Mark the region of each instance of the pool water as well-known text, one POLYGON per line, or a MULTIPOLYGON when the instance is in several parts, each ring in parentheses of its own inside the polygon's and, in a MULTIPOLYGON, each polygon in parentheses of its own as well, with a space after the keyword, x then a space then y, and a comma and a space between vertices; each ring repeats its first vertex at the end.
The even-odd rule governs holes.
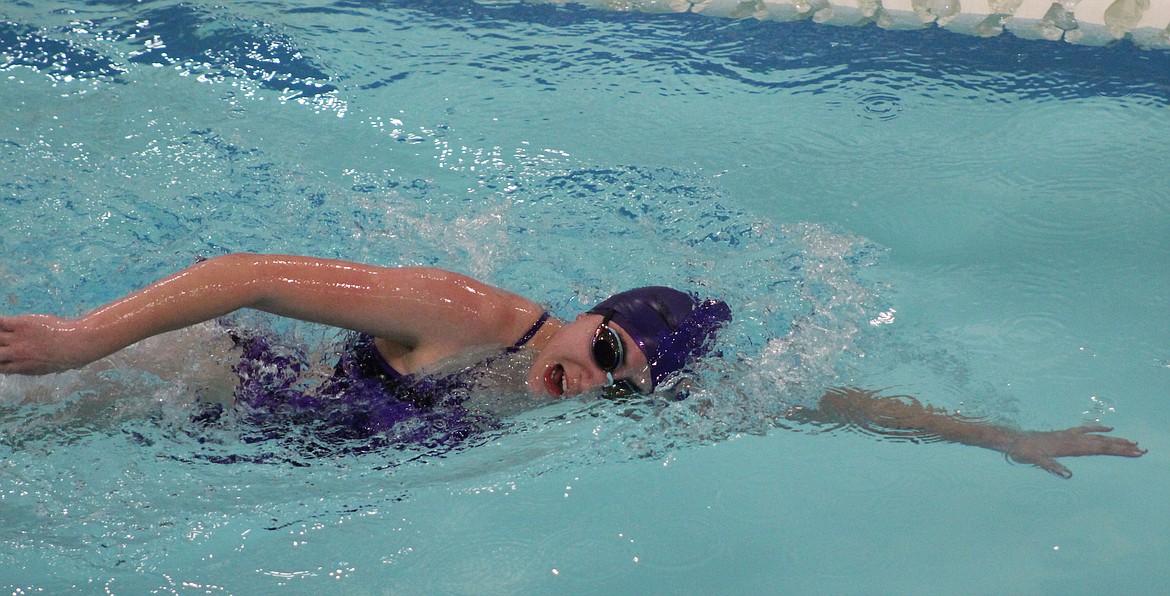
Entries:
MULTIPOLYGON (((459 270, 532 297, 567 318, 617 289, 652 283, 686 286, 726 299, 737 313, 715 357, 696 370, 694 398, 681 403, 583 400, 538 407, 455 449, 364 450, 322 445, 310 432, 264 441, 231 415, 211 427, 191 423, 196 396, 205 396, 209 325, 139 345, 108 365, 39 379, 0 377, 0 586, 13 593, 634 593, 1154 593, 1166 586, 1170 484, 1168 303, 1170 54, 1122 42, 1101 48, 947 33, 606 12, 571 6, 437 2, 305 2, 218 4, 202 2, 48 2, 0 6, 1 311, 78 314, 207 256, 236 251, 283 252, 459 270), (1099 421, 1150 450, 1143 459, 1069 459, 1074 478, 1062 480, 979 449, 784 423, 783 412, 838 384, 887 389, 976 416, 1042 430, 1099 421)), ((330 330, 245 314, 242 324, 273 330, 313 362, 329 363, 338 337, 330 330)))

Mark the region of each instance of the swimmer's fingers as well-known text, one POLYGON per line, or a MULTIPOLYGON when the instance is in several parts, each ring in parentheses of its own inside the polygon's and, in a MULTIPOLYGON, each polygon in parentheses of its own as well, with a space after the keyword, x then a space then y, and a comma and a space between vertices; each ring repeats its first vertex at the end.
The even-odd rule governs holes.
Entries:
POLYGON ((0 316, 0 346, 7 344, 11 335, 15 332, 17 327, 16 322, 17 318, 9 316, 0 316))
POLYGON ((47 315, 24 315, 15 317, 0 317, 0 373, 34 375, 60 372, 87 363, 80 355, 84 350, 84 346, 73 338, 64 319, 47 315))
POLYGON ((1130 457, 1139 457, 1147 452, 1140 448, 1136 442, 1124 438, 1097 434, 1111 432, 1112 428, 1099 425, 1085 425, 1051 433, 1057 439, 1049 452, 1055 457, 1101 455, 1130 457))
POLYGON ((1054 458, 1102 455, 1136 458, 1144 455, 1147 451, 1139 447, 1137 443, 1120 437, 1104 436, 1100 434, 1112 431, 1110 427, 1098 425, 1087 425, 1056 431, 1022 433, 1007 452, 1012 460, 1022 463, 1030 463, 1064 478, 1068 478, 1072 475, 1068 468, 1058 462, 1054 458))
POLYGON ((1032 463, 1048 472, 1065 479, 1068 479, 1072 477, 1072 472, 1065 466, 1053 459, 1045 457, 1038 460, 1032 463))
POLYGON ((1086 436, 1082 439, 1086 445, 1093 447, 1091 452, 1084 455, 1106 455, 1126 457, 1140 457, 1148 451, 1140 448, 1136 442, 1121 437, 1103 436, 1088 433, 1100 433, 1111 432, 1113 428, 1102 426, 1083 426, 1068 430, 1077 432, 1086 436))
POLYGON ((24 347, 26 334, 21 332, 23 327, 19 318, 11 317, 1 317, 0 322, 0 373, 7 374, 32 374, 36 366, 31 366, 30 360, 27 356, 27 351, 24 347))
POLYGON ((10 369, 17 365, 13 361, 17 359, 17 349, 13 347, 14 342, 20 341, 15 336, 18 327, 13 317, 0 317, 0 373, 7 373, 11 374, 18 371, 10 369))

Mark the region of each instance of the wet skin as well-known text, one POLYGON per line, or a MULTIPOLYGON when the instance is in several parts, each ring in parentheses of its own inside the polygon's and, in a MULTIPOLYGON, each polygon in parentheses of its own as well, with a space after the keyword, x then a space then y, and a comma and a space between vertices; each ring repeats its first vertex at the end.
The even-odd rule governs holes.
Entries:
MULTIPOLYGON (((597 365, 592 356, 592 342, 594 334, 603 317, 596 314, 582 314, 568 324, 556 323, 556 328, 547 334, 539 334, 533 341, 533 348, 539 351, 527 376, 526 389, 532 393, 558 397, 568 397, 578 395, 605 386, 608 382, 607 374, 597 365)), ((612 374, 615 380, 628 380, 643 392, 648 392, 651 385, 647 359, 629 334, 617 324, 611 321, 607 324, 618 333, 625 348, 625 360, 612 374)))
MULTIPOLYGON (((509 346, 530 329, 544 309, 531 300, 453 272, 429 268, 385 268, 350 262, 285 255, 235 254, 206 260, 76 319, 45 315, 0 316, 0 374, 46 374, 81 367, 148 337, 208 321, 246 307, 286 317, 349 329, 377 337, 379 352, 397 370, 407 375, 469 350, 509 346)), ((908 431, 911 435, 977 446, 1005 453, 1014 461, 1032 464, 1067 479, 1072 473, 1055 458, 1097 455, 1140 457, 1146 453, 1133 440, 1101 435, 1112 430, 1097 424, 1044 432, 1025 431, 963 417, 904 396, 879 396, 877 392, 851 388, 829 389, 816 408, 794 408, 789 419, 908 431)), ((608 377, 592 358, 592 339, 603 316, 584 313, 568 324, 551 319, 523 349, 537 352, 524 384, 530 393, 560 398, 576 396, 607 385, 608 377)), ((614 380, 628 380, 645 393, 652 386, 646 357, 620 325, 609 322, 625 346, 625 360, 613 373, 614 380)))

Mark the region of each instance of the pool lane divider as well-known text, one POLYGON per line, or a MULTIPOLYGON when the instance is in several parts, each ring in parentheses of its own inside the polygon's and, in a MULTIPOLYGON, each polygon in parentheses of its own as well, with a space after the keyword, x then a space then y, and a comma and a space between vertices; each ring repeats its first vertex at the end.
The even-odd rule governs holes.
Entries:
MULTIPOLYGON (((873 23, 882 28, 901 30, 938 26, 958 33, 988 37, 1007 32, 1020 38, 1057 41, 1088 45, 1102 45, 1126 38, 1143 49, 1170 49, 1170 0, 635 0, 568 0, 574 3, 598 9, 654 13, 691 12, 715 17, 786 21, 809 19, 818 23, 843 26, 857 26, 873 23)), ((543 0, 549 3, 562 4, 565 0, 543 0)))

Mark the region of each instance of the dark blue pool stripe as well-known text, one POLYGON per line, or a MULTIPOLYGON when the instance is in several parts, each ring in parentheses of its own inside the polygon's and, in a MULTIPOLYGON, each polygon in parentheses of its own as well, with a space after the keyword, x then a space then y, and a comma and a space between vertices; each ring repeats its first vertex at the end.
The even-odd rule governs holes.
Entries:
MULTIPOLYGON (((202 74, 244 77, 255 81, 262 87, 278 91, 293 91, 302 96, 314 96, 336 90, 328 74, 305 56, 292 40, 268 27, 255 28, 245 21, 228 22, 186 3, 161 7, 140 9, 120 20, 100 23, 111 30, 104 35, 109 39, 130 44, 134 51, 126 61, 130 63, 171 65, 189 63, 203 70, 202 74), (143 38, 158 36, 164 46, 155 48, 143 45, 143 38), (139 23, 150 23, 142 28, 139 23)), ((33 25, 0 21, 0 56, 9 56, 0 65, 0 69, 21 66, 33 68, 50 75, 68 75, 79 79, 116 76, 126 71, 126 66, 89 48, 51 37, 53 31, 42 31, 33 25)))
POLYGON ((58 40, 45 37, 38 33, 34 27, 28 25, 4 21, 0 21, 0 70, 16 67, 27 67, 49 73, 69 74, 79 78, 99 76, 116 76, 125 70, 111 60, 95 52, 67 41, 58 40))
POLYGON ((252 27, 226 26, 213 15, 207 14, 186 4, 177 4, 172 6, 143 10, 134 18, 147 20, 152 24, 146 32, 159 35, 165 41, 166 47, 158 51, 149 51, 131 58, 132 62, 149 64, 157 62, 171 64, 189 60, 199 62, 210 62, 223 68, 225 73, 244 73, 250 79, 258 81, 262 87, 279 91, 287 90, 298 91, 304 96, 313 96, 336 90, 329 82, 329 75, 307 58, 291 39, 273 32, 271 28, 260 28, 264 35, 255 35, 252 27), (214 35, 207 35, 200 29, 215 23, 214 35))
MULTIPOLYGON (((509 45, 504 38, 494 56, 467 56, 467 67, 522 72, 531 62, 597 65, 606 73, 629 61, 654 64, 656 68, 709 77, 716 88, 721 78, 764 91, 780 88, 815 93, 876 76, 913 86, 923 79, 993 100, 988 94, 1041 99, 1123 96, 1160 104, 1170 103, 1170 51, 1141 49, 1125 40, 1101 48, 1023 39, 1007 34, 987 39, 957 34, 935 27, 912 31, 888 31, 875 26, 835 27, 804 21, 786 23, 719 19, 691 14, 650 15, 544 4, 478 4, 470 0, 343 0, 310 9, 289 7, 289 22, 302 22, 316 13, 346 13, 360 23, 363 17, 376 18, 393 10, 426 14, 425 22, 403 21, 402 26, 451 26, 466 30, 468 35, 533 34, 509 45), (561 49, 543 46, 534 51, 542 27, 586 39, 585 48, 561 49), (786 71, 799 71, 799 76, 787 76, 786 71)), ((112 29, 112 37, 136 44, 130 63, 195 63, 217 75, 246 77, 266 88, 312 96, 337 90, 337 75, 306 56, 314 56, 272 27, 253 27, 245 21, 231 22, 188 3, 154 7, 125 3, 138 8, 131 14, 101 24, 112 29), (166 47, 153 50, 139 45, 146 35, 158 35, 166 47)), ((119 76, 127 65, 27 24, 0 22, 0 68, 27 66, 51 74, 68 74, 78 78, 119 76)), ((401 74, 366 85, 392 85, 406 77, 401 74)), ((556 84, 538 79, 537 83, 552 89, 556 84)))

